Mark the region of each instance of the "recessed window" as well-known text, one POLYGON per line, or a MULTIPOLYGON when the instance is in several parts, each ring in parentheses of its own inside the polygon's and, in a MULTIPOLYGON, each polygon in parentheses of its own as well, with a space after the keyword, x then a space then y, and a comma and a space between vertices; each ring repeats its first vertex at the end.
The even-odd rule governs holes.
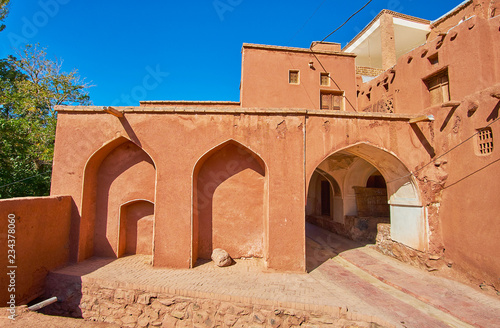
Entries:
POLYGON ((484 155, 485 155, 489 154, 493 152, 493 136, 491 128, 487 127, 479 130, 477 135, 478 145, 479 154, 484 155))
POLYGON ((448 72, 449 71, 445 70, 429 78, 424 81, 428 89, 430 96, 430 101, 431 105, 439 104, 450 101, 449 82, 448 76, 448 72))
POLYGON ((322 110, 344 110, 344 92, 342 91, 322 91, 321 94, 321 105, 320 105, 322 110))
POLYGON ((289 73, 289 83, 292 84, 299 84, 299 71, 297 70, 290 70, 289 73))
POLYGON ((320 76, 320 85, 323 86, 329 86, 330 84, 330 74, 328 73, 321 73, 320 76))

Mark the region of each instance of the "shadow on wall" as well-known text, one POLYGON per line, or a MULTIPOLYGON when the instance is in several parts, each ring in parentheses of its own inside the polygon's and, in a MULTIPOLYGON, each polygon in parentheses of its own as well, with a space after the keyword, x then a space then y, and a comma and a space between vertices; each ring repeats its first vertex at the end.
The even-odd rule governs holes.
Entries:
POLYGON ((197 163, 194 173, 194 207, 193 224, 194 228, 193 245, 193 263, 198 259, 210 259, 212 250, 216 248, 222 248, 229 252, 233 258, 250 257, 264 257, 264 238, 265 212, 264 212, 266 180, 265 164, 260 157, 247 148, 234 141, 229 141, 217 147, 202 157, 197 163))
MULTIPOLYGON (((126 209, 135 211, 139 205, 133 205, 132 202, 141 200, 150 203, 149 207, 154 204, 155 190, 156 170, 153 160, 145 151, 126 138, 121 137, 107 144, 94 153, 87 163, 85 171, 82 204, 82 216, 80 221, 78 261, 82 261, 92 256, 109 257, 117 257, 126 253, 127 237, 136 238, 131 232, 127 233, 127 213, 132 213, 126 209), (125 203, 132 207, 122 207, 125 203)), ((149 230, 141 222, 137 224, 142 231, 138 236, 141 241, 143 232, 149 234, 148 238, 152 240, 149 230)), ((154 217, 150 217, 144 221, 151 221, 154 217)), ((131 222, 135 219, 131 218, 131 222)))

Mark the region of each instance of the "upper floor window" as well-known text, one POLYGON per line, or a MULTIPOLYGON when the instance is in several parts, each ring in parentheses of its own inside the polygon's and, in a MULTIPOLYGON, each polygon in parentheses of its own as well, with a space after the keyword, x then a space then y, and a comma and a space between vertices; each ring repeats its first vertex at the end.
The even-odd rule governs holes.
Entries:
POLYGON ((481 129, 478 132, 477 137, 479 154, 484 155, 485 155, 489 154, 493 152, 493 135, 492 130, 489 126, 485 128, 481 129))
POLYGON ((329 86, 330 84, 330 74, 328 73, 320 73, 320 85, 323 86, 329 86))
POLYGON ((450 101, 449 81, 448 76, 448 71, 446 70, 438 73, 428 78, 424 81, 429 91, 430 98, 430 102, 431 106, 439 104, 450 101))
POLYGON ((299 71, 297 70, 290 70, 289 73, 289 83, 292 84, 299 84, 299 71))
POLYGON ((323 110, 344 110, 344 92, 342 91, 321 91, 320 108, 323 110))

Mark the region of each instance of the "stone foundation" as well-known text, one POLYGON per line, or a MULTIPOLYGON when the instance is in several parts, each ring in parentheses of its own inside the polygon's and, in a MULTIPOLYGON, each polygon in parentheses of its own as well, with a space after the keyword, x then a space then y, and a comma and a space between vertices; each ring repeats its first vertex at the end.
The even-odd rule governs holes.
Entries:
POLYGON ((47 280, 46 297, 57 295, 61 300, 45 308, 43 313, 54 315, 80 317, 90 321, 113 323, 123 327, 316 327, 393 327, 378 318, 356 314, 341 308, 335 307, 261 300, 208 293, 190 292, 186 290, 185 294, 195 295, 183 296, 172 292, 156 290, 133 285, 104 282, 89 278, 51 273, 47 280))
POLYGON ((376 248, 379 252, 397 259, 401 261, 426 270, 431 271, 439 270, 450 264, 445 262, 444 258, 438 255, 434 255, 419 251, 406 246, 391 239, 390 228, 390 224, 379 223, 377 227, 376 248))

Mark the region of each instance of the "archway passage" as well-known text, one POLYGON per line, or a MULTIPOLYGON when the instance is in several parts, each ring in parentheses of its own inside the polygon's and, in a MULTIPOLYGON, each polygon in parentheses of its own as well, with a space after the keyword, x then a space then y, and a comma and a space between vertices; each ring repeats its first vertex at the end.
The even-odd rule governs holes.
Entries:
MULTIPOLYGON (((83 198, 82 220, 80 228, 80 261, 92 256, 109 257, 117 257, 126 253, 126 244, 127 234, 126 221, 132 222, 145 212, 149 218, 142 222, 137 221, 138 226, 142 226, 144 221, 153 220, 154 215, 151 211, 151 205, 154 203, 156 171, 153 161, 145 151, 129 140, 121 137, 104 146, 89 159, 85 171, 83 198), (127 206, 122 206, 135 200, 146 200, 150 205, 138 204, 127 206), (150 208, 146 210, 140 206, 150 208)), ((129 252, 133 248, 129 246, 129 252)), ((133 235, 128 237, 134 239, 133 235)), ((142 239, 142 232, 139 239, 142 239)))
POLYGON ((343 213, 343 207, 340 187, 335 179, 330 175, 318 167, 313 174, 309 186, 306 209, 306 220, 318 226, 331 231, 334 229, 334 222, 341 222, 343 213))
POLYGON ((211 258, 212 249, 221 248, 227 251, 233 258, 250 257, 264 257, 264 251, 265 199, 266 177, 264 162, 254 153, 240 144, 233 141, 229 141, 211 151, 200 159, 195 168, 194 175, 193 249, 193 263, 199 258, 207 260, 211 258))
POLYGON ((421 204, 418 189, 409 171, 402 162, 389 152, 368 144, 362 143, 338 151, 325 158, 316 168, 309 181, 306 211, 306 220, 322 228, 356 241, 375 244, 378 228, 384 231, 385 237, 415 249, 424 251, 427 247, 427 234, 425 213, 421 204), (328 201, 322 192, 327 181, 334 192, 336 184, 340 191, 333 194, 339 195, 338 206, 335 202, 332 212, 341 207, 342 212, 337 215, 332 214, 326 216, 320 203, 328 201))

